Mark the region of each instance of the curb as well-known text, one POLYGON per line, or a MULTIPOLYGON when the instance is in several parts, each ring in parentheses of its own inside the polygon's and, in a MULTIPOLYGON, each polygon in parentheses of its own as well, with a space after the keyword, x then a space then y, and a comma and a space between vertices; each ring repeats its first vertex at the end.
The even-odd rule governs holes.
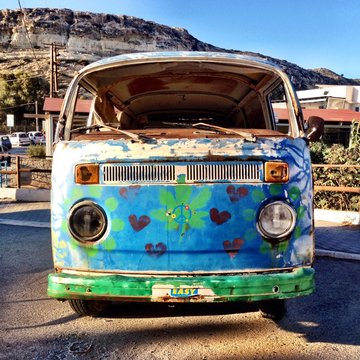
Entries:
POLYGON ((359 225, 360 223, 360 213, 358 212, 345 211, 329 210, 319 209, 315 209, 314 212, 314 216, 315 220, 317 220, 345 224, 359 225))
POLYGON ((18 189, 12 188, 0 188, 0 199, 9 199, 18 201, 33 202, 50 202, 50 190, 46 189, 30 189, 22 188, 18 189))
POLYGON ((46 222, 30 221, 15 220, 7 219, 0 219, 0 226, 1 224, 5 225, 22 226, 34 227, 41 228, 50 228, 50 222, 46 222))

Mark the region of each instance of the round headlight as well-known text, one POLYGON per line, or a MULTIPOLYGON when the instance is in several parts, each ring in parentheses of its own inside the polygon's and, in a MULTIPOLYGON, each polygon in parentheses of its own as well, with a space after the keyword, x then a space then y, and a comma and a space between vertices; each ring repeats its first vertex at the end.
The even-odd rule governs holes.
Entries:
POLYGON ((281 201, 277 201, 266 205, 260 212, 258 220, 258 229, 262 236, 267 239, 275 239, 280 240, 284 238, 292 232, 295 226, 296 220, 296 214, 293 208, 286 203, 281 201))
POLYGON ((81 242, 94 242, 100 239, 103 235, 105 233, 107 222, 105 214, 102 208, 96 204, 90 201, 84 201, 77 204, 71 209, 68 222, 68 226, 71 233, 74 238, 81 242))

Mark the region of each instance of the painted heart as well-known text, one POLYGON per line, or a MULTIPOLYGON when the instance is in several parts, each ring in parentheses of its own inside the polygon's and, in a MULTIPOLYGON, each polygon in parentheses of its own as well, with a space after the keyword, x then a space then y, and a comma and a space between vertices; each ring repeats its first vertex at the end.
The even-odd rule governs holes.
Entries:
POLYGON ((151 243, 149 243, 145 245, 145 249, 148 254, 149 255, 153 257, 159 257, 165 253, 167 249, 166 245, 164 243, 160 242, 155 245, 155 246, 151 243))
POLYGON ((134 186, 124 187, 122 187, 119 192, 120 196, 126 199, 128 199, 130 195, 135 196, 136 196, 139 190, 140 186, 136 185, 132 185, 134 186))
POLYGON ((220 225, 224 223, 230 219, 231 218, 231 214, 227 211, 225 211, 219 212, 219 210, 215 208, 212 208, 210 211, 210 219, 218 225, 220 225))
POLYGON ((119 192, 121 194, 119 195, 126 199, 128 195, 128 189, 126 188, 121 188, 119 192))
POLYGON ((129 217, 129 221, 133 229, 137 232, 141 231, 141 230, 147 226, 150 222, 151 221, 149 217, 145 215, 140 216, 139 219, 138 219, 136 215, 130 215, 129 217))
POLYGON ((236 202, 240 200, 243 197, 247 195, 248 195, 248 189, 244 187, 238 187, 236 190, 235 187, 233 185, 229 185, 226 190, 231 202, 236 202))
POLYGON ((242 239, 238 238, 237 238, 232 241, 226 240, 223 243, 224 250, 225 250, 231 259, 234 259, 236 256, 239 250, 243 244, 244 242, 242 239))

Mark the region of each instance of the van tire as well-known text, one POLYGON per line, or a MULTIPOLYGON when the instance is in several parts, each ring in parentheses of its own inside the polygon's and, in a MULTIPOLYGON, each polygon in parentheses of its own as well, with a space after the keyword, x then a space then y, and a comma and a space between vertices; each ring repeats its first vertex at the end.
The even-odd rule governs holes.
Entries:
POLYGON ((270 300, 262 301, 260 304, 260 311, 263 317, 266 318, 271 319, 275 321, 280 321, 285 315, 287 311, 286 302, 284 299, 278 299, 274 300, 270 300))
POLYGON ((79 315, 82 316, 89 316, 96 317, 100 315, 105 312, 105 310, 109 307, 110 303, 110 301, 91 300, 75 299, 70 299, 72 300, 68 300, 71 308, 74 311, 79 315))

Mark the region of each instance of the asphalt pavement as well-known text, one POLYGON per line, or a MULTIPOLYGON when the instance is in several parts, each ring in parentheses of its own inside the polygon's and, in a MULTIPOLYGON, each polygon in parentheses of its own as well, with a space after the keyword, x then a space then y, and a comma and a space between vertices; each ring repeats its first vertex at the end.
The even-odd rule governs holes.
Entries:
MULTIPOLYGON (((328 256, 338 258, 354 260, 360 260, 360 225, 352 225, 315 219, 315 235, 316 241, 315 252, 316 256, 328 256)), ((50 202, 23 202, 11 200, 0 199, 0 224, 19 226, 40 227, 45 227, 50 228, 50 202)))

